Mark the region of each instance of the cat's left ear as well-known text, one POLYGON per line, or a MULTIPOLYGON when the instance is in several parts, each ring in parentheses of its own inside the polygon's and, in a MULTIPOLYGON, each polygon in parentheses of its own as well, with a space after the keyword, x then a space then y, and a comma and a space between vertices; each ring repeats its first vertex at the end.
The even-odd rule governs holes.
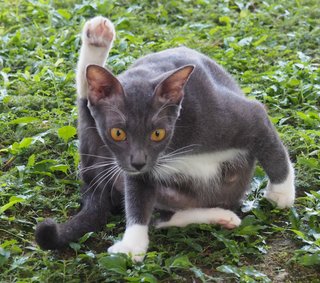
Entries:
POLYGON ((176 70, 161 82, 158 85, 155 90, 155 94, 154 95, 160 103, 165 103, 169 102, 173 103, 178 104, 180 103, 183 97, 184 93, 183 89, 193 71, 195 67, 194 65, 186 65, 176 70))

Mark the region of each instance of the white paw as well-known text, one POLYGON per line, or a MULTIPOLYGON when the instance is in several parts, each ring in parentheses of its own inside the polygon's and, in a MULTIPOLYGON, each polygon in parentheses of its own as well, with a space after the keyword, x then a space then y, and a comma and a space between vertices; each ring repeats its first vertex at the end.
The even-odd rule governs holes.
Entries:
POLYGON ((214 219, 213 223, 218 224, 228 229, 233 229, 241 225, 241 219, 233 212, 227 209, 219 219, 214 219))
POLYGON ((293 206, 295 199, 295 191, 294 186, 288 187, 284 187, 280 185, 268 185, 268 187, 265 194, 265 198, 272 201, 276 203, 276 205, 280 208, 285 208, 293 206))
POLYGON ((149 242, 148 235, 148 226, 135 224, 134 225, 127 227, 122 240, 116 243, 108 249, 108 253, 123 253, 131 256, 134 261, 138 262, 143 260, 147 250, 149 242))
POLYGON ((98 47, 102 47, 107 48, 111 46, 113 41, 115 37, 115 31, 114 27, 112 23, 109 19, 106 18, 101 16, 97 16, 86 22, 86 23, 83 29, 82 35, 82 39, 84 43, 98 47))
POLYGON ((161 222, 156 225, 156 228, 163 228, 173 226, 182 227, 186 226, 190 224, 198 224, 202 223, 209 224, 218 224, 226 228, 231 229, 237 227, 241 224, 241 220, 235 213, 230 210, 219 208, 197 208, 195 209, 191 209, 179 211, 174 214, 169 221, 161 222))
POLYGON ((266 189, 265 198, 266 198, 276 203, 276 205, 280 208, 284 208, 293 206, 295 199, 294 173, 293 165, 289 162, 288 166, 289 170, 287 178, 281 183, 279 184, 273 184, 269 182, 266 189))
POLYGON ((139 262, 143 261, 144 258, 148 248, 136 246, 131 246, 126 243, 123 240, 116 243, 115 244, 108 248, 108 252, 111 253, 121 253, 126 254, 131 257, 134 261, 139 262))
POLYGON ((163 222, 158 222, 155 224, 155 228, 158 229, 164 228, 172 226, 173 226, 175 225, 170 225, 170 221, 161 221, 163 222))

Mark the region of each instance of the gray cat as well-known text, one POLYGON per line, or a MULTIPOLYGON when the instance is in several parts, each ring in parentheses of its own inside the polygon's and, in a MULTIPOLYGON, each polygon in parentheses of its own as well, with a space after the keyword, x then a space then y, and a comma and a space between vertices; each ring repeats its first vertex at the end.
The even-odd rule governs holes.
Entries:
POLYGON ((240 226, 241 220, 233 211, 239 206, 249 186, 256 160, 260 162, 270 180, 266 192, 266 197, 282 208, 292 206, 295 198, 294 171, 286 150, 269 120, 264 108, 259 102, 246 99, 230 75, 211 59, 197 52, 184 47, 171 49, 149 55, 136 61, 128 70, 117 77, 103 67, 115 37, 114 27, 108 19, 96 16, 84 25, 77 75, 79 122, 78 129, 79 135, 83 185, 82 192, 82 206, 80 212, 64 224, 57 224, 49 218, 37 226, 36 239, 42 249, 59 249, 88 232, 103 228, 110 213, 117 211, 125 201, 126 227, 123 239, 107 249, 111 253, 128 253, 137 261, 142 260, 148 248, 148 227, 152 213, 157 208, 167 218, 160 218, 155 227, 183 226, 193 223, 207 223, 218 224, 230 229, 240 226))

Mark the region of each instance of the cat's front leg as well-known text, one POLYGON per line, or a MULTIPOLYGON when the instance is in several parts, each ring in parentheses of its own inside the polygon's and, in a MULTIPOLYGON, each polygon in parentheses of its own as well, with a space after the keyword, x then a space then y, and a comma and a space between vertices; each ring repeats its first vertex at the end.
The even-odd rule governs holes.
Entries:
POLYGON ((88 89, 86 78, 86 67, 90 64, 95 64, 101 66, 103 66, 108 56, 109 52, 112 47, 115 36, 115 30, 113 25, 111 21, 103 16, 98 16, 91 19, 86 22, 83 28, 81 37, 82 41, 77 68, 77 72, 76 77, 78 96, 82 98, 87 98, 87 87, 88 89))
POLYGON ((148 225, 133 224, 128 226, 125 231, 124 235, 121 241, 115 243, 115 244, 108 248, 108 253, 122 253, 131 256, 134 261, 139 262, 143 260, 148 248, 149 243, 148 230, 148 225))
POLYGON ((117 242, 107 250, 110 253, 124 253, 131 256, 136 261, 142 261, 148 248, 149 243, 148 228, 155 201, 155 186, 138 175, 137 177, 127 177, 125 189, 125 202, 126 224, 126 229, 123 237, 121 241, 117 242))

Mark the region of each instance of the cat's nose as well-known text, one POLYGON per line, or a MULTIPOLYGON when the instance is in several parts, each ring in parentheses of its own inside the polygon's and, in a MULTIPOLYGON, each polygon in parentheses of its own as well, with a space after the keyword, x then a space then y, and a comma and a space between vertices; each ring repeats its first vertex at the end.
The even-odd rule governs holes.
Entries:
POLYGON ((134 167, 136 170, 141 171, 139 170, 143 169, 143 167, 147 164, 145 163, 131 163, 132 167, 134 167))
POLYGON ((135 169, 139 171, 141 171, 146 164, 146 156, 144 152, 142 151, 137 151, 139 152, 135 152, 135 154, 131 155, 131 166, 135 169))

